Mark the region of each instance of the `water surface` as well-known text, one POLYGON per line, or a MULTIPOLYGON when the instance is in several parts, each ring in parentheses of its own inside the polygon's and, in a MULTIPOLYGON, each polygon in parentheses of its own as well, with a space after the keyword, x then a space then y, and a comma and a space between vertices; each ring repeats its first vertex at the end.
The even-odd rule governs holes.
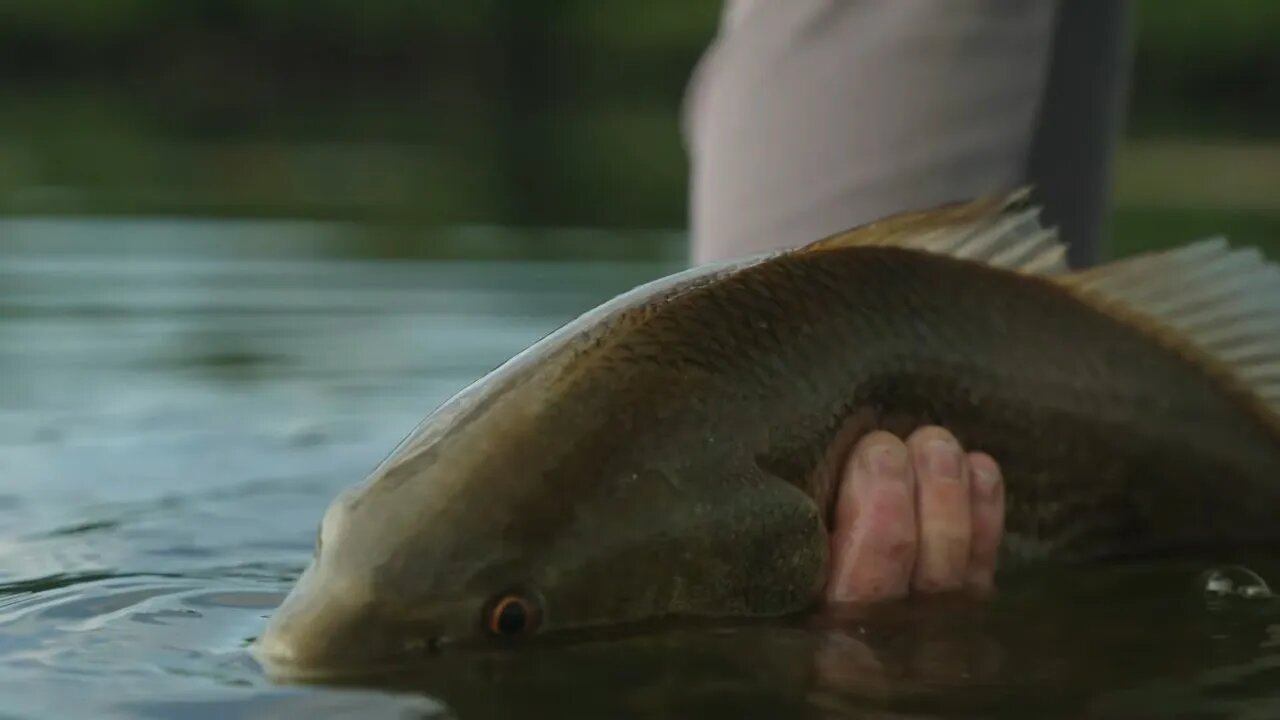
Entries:
MULTIPOLYGON (((86 220, 0 220, 0 718, 481 717, 1116 717, 1272 718, 1280 713, 1280 605, 1268 599, 1205 598, 1196 579, 1209 565, 1183 562, 1112 571, 1078 570, 1019 580, 992 604, 912 603, 835 621, 691 629, 532 651, 453 658, 389 679, 380 690, 282 686, 268 680, 245 650, 310 556, 319 517, 335 493, 367 473, 435 404, 556 326, 611 295, 680 266, 678 241, 659 237, 648 252, 614 254, 631 260, 546 259, 526 262, 380 259, 344 226, 313 223, 86 220)), ((1274 561, 1249 558, 1251 568, 1280 583, 1274 561)))

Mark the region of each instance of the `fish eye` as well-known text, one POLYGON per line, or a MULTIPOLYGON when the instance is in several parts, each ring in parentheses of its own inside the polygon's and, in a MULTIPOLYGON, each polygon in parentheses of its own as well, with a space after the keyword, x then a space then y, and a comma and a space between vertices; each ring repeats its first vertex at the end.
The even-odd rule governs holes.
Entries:
POLYGON ((486 605, 485 626, 489 633, 497 637, 511 638, 532 633, 537 627, 541 614, 537 603, 527 595, 516 593, 503 593, 486 605))

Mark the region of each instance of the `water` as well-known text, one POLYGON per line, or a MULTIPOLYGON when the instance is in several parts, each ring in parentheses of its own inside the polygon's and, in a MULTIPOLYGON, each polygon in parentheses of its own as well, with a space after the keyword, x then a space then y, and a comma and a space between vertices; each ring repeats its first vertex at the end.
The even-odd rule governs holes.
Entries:
MULTIPOLYGON (((1207 598, 1196 589, 1204 565, 1188 563, 1109 571, 1075 571, 1015 580, 994 604, 927 602, 891 606, 856 617, 736 628, 696 628, 533 651, 452 658, 378 682, 382 689, 283 686, 267 679, 245 650, 309 558, 319 517, 336 492, 364 476, 437 402, 569 318, 622 290, 679 267, 679 245, 667 237, 634 260, 505 262, 359 259, 359 235, 340 225, 88 220, 0 220, 0 699, 0 718, 497 717, 1115 717, 1271 718, 1280 712, 1280 603, 1267 598, 1207 598)), ((1249 559, 1251 569, 1280 584, 1276 561, 1249 559)))

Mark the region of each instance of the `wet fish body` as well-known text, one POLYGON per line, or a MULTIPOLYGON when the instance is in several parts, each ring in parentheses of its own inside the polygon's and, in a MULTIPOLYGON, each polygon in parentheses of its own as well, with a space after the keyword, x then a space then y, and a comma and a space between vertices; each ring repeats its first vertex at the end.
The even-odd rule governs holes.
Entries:
POLYGON ((966 445, 998 457, 1006 476, 1008 508, 1004 568, 1045 560, 1095 559, 1154 552, 1232 551, 1280 539, 1280 434, 1274 403, 1280 398, 1280 273, 1254 250, 1235 250, 1216 240, 1074 274, 1062 266, 1062 246, 1014 196, 901 215, 796 250, 691 270, 636 289, 566 325, 442 405, 361 485, 334 502, 323 523, 316 558, 259 645, 268 655, 303 664, 347 658, 355 637, 365 637, 370 658, 403 655, 406 648, 492 641, 495 603, 516 597, 528 623, 519 634, 546 634, 676 617, 759 617, 804 612, 818 598, 825 578, 836 465, 859 438, 877 427, 904 435, 921 424, 942 424, 966 445))

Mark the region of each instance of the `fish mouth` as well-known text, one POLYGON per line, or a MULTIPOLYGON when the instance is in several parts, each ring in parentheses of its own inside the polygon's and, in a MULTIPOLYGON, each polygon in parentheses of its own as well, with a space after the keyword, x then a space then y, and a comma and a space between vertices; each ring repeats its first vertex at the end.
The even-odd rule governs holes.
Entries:
POLYGON ((287 620, 280 624, 270 623, 265 631, 249 646, 249 653, 271 679, 284 682, 304 682, 376 675, 426 661, 440 654, 448 639, 439 635, 393 635, 366 628, 330 633, 319 627, 314 634, 309 628, 304 635, 291 629, 287 620))
POLYGON ((306 570, 269 620, 263 632, 250 646, 249 653, 273 679, 302 680, 379 672, 406 662, 436 655, 447 640, 436 628, 416 623, 409 627, 380 616, 368 595, 327 580, 322 582, 317 569, 313 566, 306 570))
POLYGON ((336 679, 382 673, 432 660, 450 648, 467 646, 469 639, 447 629, 470 628, 473 602, 468 598, 425 598, 409 603, 377 598, 371 584, 335 572, 313 561, 270 617, 265 628, 247 650, 270 678, 284 680, 336 679))
POLYGON ((264 635, 249 647, 250 656, 256 661, 270 680, 285 684, 300 683, 304 684, 348 680, 381 676, 426 662, 438 653, 440 638, 416 639, 405 641, 403 653, 394 654, 390 653, 360 658, 347 657, 343 658, 327 657, 322 659, 300 656, 288 645, 283 645, 269 635, 264 635))

